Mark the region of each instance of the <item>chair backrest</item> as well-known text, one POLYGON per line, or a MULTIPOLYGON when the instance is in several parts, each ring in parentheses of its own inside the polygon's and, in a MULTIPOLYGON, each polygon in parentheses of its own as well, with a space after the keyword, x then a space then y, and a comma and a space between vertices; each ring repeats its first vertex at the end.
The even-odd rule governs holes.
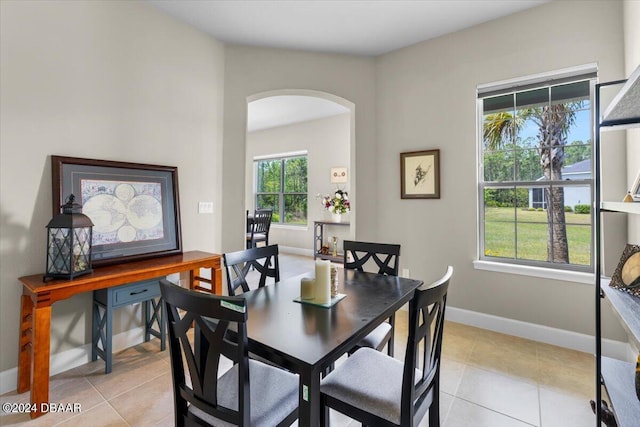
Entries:
POLYGON ((252 235, 259 233, 268 234, 270 229, 270 225, 272 220, 272 215, 273 211, 270 209, 258 209, 260 210, 255 210, 253 218, 252 235))
MULTIPOLYGON (((397 244, 392 244, 372 243, 346 240, 343 242, 344 256, 344 268, 349 269, 354 269, 360 271, 366 271, 365 266, 370 259, 377 268, 377 273, 395 276, 398 276, 400 249, 401 246, 397 244), (353 262, 349 260, 349 254, 353 258, 353 262)), ((369 264, 373 267, 372 263, 369 264)))
POLYGON ((279 269, 279 262, 278 258, 279 252, 278 245, 269 245, 271 246, 257 247, 240 251, 223 254, 223 260, 226 270, 228 290, 228 295, 235 296, 238 288, 242 288, 242 292, 248 292, 250 288, 247 281, 247 276, 252 266, 260 275, 258 283, 258 287, 265 287, 267 277, 272 277, 276 283, 280 280, 279 269))
POLYGON ((191 405, 212 416, 235 425, 249 425, 250 401, 248 342, 246 330, 247 312, 244 298, 238 297, 222 297, 184 289, 163 279, 160 283, 161 292, 168 323, 168 334, 173 383, 175 410, 175 426, 199 424, 206 426, 206 422, 200 419, 188 409, 191 405), (218 404, 219 400, 218 391, 219 363, 222 355, 237 363, 238 375, 238 392, 237 408, 228 408, 218 404), (196 325, 199 331, 199 347, 195 349, 188 335, 192 324, 196 325), (227 330, 230 324, 237 324, 233 342, 227 339, 227 330), (191 382, 186 381, 185 365, 191 382))
POLYGON ((439 381, 443 328, 448 288, 454 269, 449 265, 444 276, 431 285, 424 285, 416 290, 409 306, 408 339, 405 356, 401 404, 401 425, 412 425, 410 419, 421 419, 429 408, 434 398, 434 394, 439 393, 439 381), (421 374, 420 379, 416 378, 416 369, 420 369, 421 374))

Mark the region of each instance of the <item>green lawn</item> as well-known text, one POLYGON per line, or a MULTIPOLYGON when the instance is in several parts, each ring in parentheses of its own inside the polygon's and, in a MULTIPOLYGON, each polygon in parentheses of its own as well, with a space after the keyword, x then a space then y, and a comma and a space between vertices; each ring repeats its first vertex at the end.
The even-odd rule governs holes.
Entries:
MULTIPOLYGON (((546 212, 530 211, 511 208, 485 208, 485 255, 532 260, 547 261, 547 244, 548 228, 546 222, 546 212)), ((567 212, 565 216, 569 246, 569 258, 571 264, 589 265, 591 260, 591 216, 587 214, 578 214, 567 212)))

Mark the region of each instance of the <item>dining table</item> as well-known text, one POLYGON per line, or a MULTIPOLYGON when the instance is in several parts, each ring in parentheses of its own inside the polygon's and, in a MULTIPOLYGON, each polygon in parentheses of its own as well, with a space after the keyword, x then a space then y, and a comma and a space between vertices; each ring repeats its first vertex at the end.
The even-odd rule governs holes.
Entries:
POLYGON ((361 340, 411 299, 415 290, 424 283, 419 280, 344 269, 338 276, 338 293, 345 296, 329 308, 299 301, 301 278, 312 274, 296 276, 244 293, 248 311, 247 330, 250 352, 281 367, 299 374, 299 426, 318 426, 320 419, 320 384, 323 371, 357 344, 361 340))

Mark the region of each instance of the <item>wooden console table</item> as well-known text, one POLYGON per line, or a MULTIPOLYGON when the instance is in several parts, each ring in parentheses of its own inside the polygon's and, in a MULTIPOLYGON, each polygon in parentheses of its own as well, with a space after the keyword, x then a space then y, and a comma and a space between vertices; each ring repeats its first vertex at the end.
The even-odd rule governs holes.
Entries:
POLYGON ((43 274, 27 276, 19 278, 24 288, 21 303, 17 392, 22 393, 31 390, 31 401, 36 411, 30 413, 32 419, 44 415, 40 408, 46 408, 49 400, 50 350, 51 307, 54 302, 67 299, 77 294, 108 288, 134 282, 167 276, 171 274, 189 271, 190 289, 203 289, 200 285, 201 281, 210 282, 212 290, 217 294, 222 294, 221 255, 198 251, 193 251, 180 254, 140 261, 95 268, 93 273, 78 277, 72 280, 58 280, 43 282, 43 274), (212 270, 210 280, 199 277, 202 268, 212 270))

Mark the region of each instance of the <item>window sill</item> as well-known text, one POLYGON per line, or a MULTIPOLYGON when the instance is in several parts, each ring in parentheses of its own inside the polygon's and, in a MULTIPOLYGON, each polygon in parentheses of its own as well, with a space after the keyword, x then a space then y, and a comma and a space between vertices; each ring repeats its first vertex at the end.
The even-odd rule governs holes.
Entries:
POLYGON ((594 273, 590 273, 562 270, 530 266, 519 265, 479 260, 473 260, 474 269, 504 273, 513 274, 571 282, 595 285, 594 273))

